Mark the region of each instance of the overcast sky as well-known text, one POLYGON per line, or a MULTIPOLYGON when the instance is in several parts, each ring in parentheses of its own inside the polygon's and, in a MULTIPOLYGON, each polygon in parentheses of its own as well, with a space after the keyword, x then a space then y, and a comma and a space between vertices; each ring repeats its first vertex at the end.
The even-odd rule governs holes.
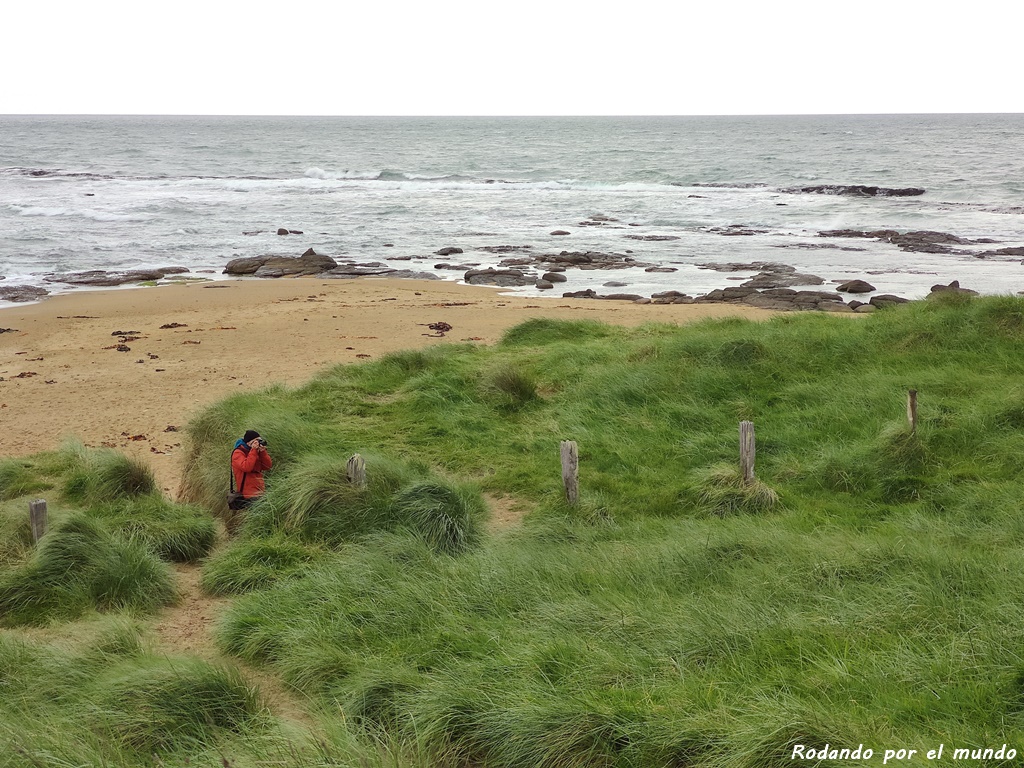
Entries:
POLYGON ((539 0, 492 3, 485 0, 285 0, 273 3, 256 0, 21 0, 4 4, 4 39, 0 49, 0 113, 376 115, 788 114, 793 113, 1024 112, 1024 88, 1020 88, 1019 33, 1023 13, 1013 0, 948 3, 937 0, 781 0, 774 2, 743 0, 638 0, 615 3, 539 0))

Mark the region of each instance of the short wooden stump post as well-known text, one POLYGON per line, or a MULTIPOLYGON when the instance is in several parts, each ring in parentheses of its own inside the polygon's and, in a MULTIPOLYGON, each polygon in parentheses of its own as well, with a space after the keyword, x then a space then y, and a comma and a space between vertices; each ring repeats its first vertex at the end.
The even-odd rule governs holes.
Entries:
POLYGON ((366 474, 365 461, 360 454, 355 454, 347 461, 346 474, 349 482, 358 487, 366 487, 366 474))
POLYGON ((907 405, 907 416, 910 429, 912 434, 916 434, 916 430, 918 421, 918 405, 917 400, 918 392, 914 389, 908 390, 907 405))
POLYGON ((33 543, 37 543, 45 533, 47 526, 47 502, 42 499, 38 499, 29 502, 29 512, 33 543))
POLYGON ((578 503, 579 495, 578 466, 578 449, 576 441, 562 441, 560 445, 560 452, 563 482, 567 501, 570 506, 574 506, 578 503))
POLYGON ((755 481, 755 455, 756 451, 755 442, 754 424, 750 421, 741 421, 739 427, 740 464, 743 483, 748 486, 755 481))

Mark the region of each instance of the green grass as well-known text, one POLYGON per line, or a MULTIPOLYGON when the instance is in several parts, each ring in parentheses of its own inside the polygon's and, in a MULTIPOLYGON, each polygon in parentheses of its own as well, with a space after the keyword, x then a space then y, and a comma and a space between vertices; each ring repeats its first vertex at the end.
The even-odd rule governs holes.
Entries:
MULTIPOLYGON (((305 758, 311 764, 512 768, 778 768, 792 765, 792 745, 852 747, 887 749, 1024 745, 1024 299, 939 297, 857 318, 795 313, 763 323, 730 320, 628 330, 595 324, 533 321, 513 329, 493 348, 450 345, 332 369, 296 390, 277 387, 232 398, 205 410, 189 425, 185 483, 190 502, 215 511, 223 502, 230 445, 246 427, 268 437, 275 462, 264 498, 250 510, 239 536, 204 564, 203 585, 212 593, 235 596, 216 630, 220 650, 281 678, 342 727, 305 758), (490 537, 482 533, 482 492, 513 498, 532 510, 522 524, 490 537), (565 504, 557 449, 568 438, 579 443, 582 502, 565 504), (757 428, 757 482, 743 485, 738 475, 738 424, 752 419, 757 428), (367 488, 349 485, 344 462, 356 451, 367 458, 367 488), (915 433, 905 425, 906 392, 918 389, 920 422, 915 433)), ((212 696, 240 715, 203 731, 185 721, 180 742, 132 723, 133 699, 77 693, 76 680, 113 681, 122 670, 148 692, 145 652, 122 629, 78 657, 66 658, 70 689, 46 682, 11 722, 39 734, 23 713, 29 710, 82 727, 66 699, 126 712, 84 741, 76 765, 156 748, 179 756, 186 743, 203 755, 228 742, 251 760, 293 764, 259 735, 263 716, 221 685, 212 696)), ((8 669, 57 669, 58 650, 34 648, 8 669)), ((0 533, 15 540, 7 562, 24 563, 24 528, 10 523, 0 533)))
POLYGON ((115 538, 89 519, 80 516, 72 518, 45 534, 31 560, 21 567, 0 575, 0 626, 15 626, 73 619, 83 615, 87 610, 149 612, 174 601, 175 595, 169 570, 166 566, 138 545, 115 538))

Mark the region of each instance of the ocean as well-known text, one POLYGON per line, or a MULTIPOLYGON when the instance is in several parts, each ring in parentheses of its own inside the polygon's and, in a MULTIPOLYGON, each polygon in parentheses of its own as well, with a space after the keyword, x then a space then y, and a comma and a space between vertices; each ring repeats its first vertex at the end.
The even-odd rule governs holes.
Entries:
POLYGON ((0 116, 0 286, 41 286, 54 293, 77 289, 59 279, 72 272, 182 266, 196 277, 219 280, 229 259, 270 254, 298 256, 309 248, 333 258, 433 273, 442 279, 461 280, 464 269, 435 269, 436 264, 496 266, 504 259, 570 252, 611 254, 639 265, 610 270, 566 269, 566 281, 545 292, 531 285, 512 290, 537 296, 587 289, 645 295, 671 289, 695 296, 748 279, 773 262, 822 279, 803 287, 821 291, 847 279, 865 279, 879 292, 919 299, 935 284, 955 281, 988 295, 1024 292, 1024 114, 705 117, 471 118, 377 118, 0 116), (945 233, 950 238, 907 242, 869 234, 878 231, 945 233), (462 248, 462 254, 437 256, 441 248, 462 248), (278 236, 280 227, 303 233, 278 236))

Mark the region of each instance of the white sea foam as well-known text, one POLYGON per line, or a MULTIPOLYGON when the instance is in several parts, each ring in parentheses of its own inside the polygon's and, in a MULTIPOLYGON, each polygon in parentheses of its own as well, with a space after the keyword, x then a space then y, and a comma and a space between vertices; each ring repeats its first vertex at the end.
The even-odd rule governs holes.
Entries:
POLYGON ((78 217, 103 222, 140 222, 156 218, 152 215, 134 213, 117 213, 86 208, 79 209, 63 207, 25 206, 12 205, 8 207, 22 216, 59 217, 78 217))

